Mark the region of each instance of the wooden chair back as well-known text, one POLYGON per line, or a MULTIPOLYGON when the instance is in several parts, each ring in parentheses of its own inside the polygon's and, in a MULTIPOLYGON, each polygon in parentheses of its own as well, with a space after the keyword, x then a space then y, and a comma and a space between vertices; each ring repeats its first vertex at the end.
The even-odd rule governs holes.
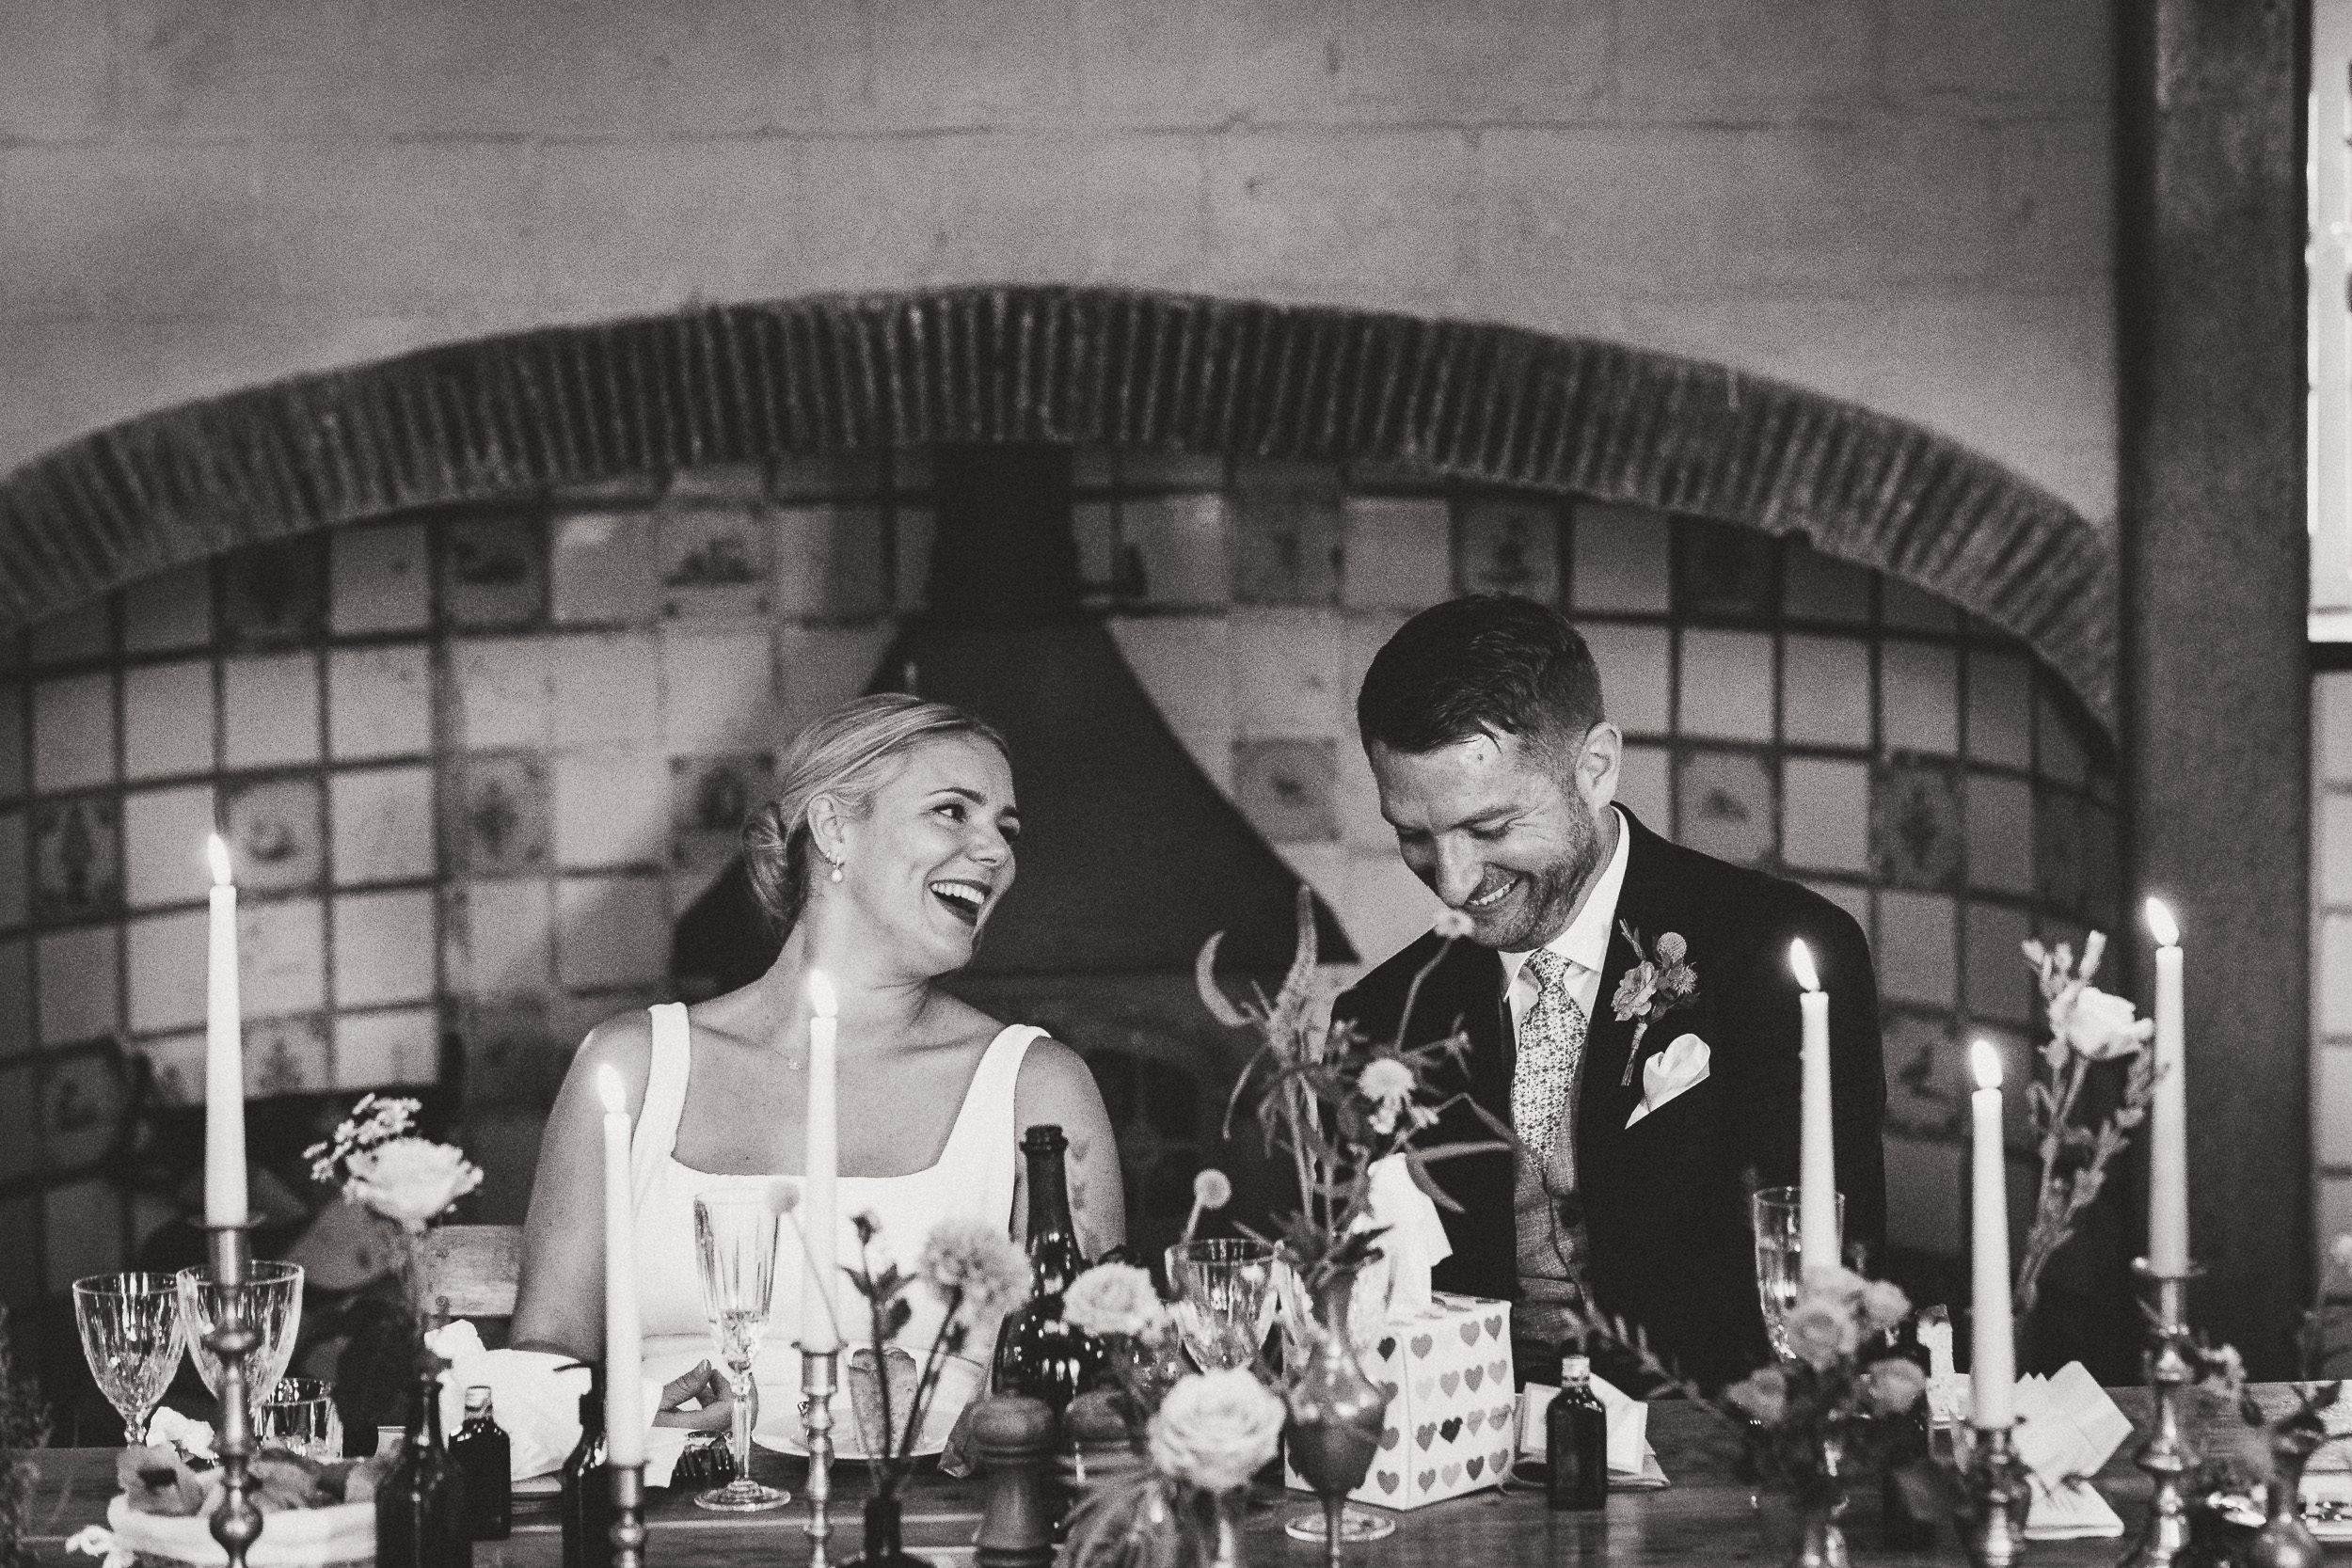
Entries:
POLYGON ((431 1229, 426 1242, 425 1307, 434 1327, 456 1318, 511 1318, 516 1307, 522 1253, 521 1227, 486 1225, 444 1225, 431 1229))

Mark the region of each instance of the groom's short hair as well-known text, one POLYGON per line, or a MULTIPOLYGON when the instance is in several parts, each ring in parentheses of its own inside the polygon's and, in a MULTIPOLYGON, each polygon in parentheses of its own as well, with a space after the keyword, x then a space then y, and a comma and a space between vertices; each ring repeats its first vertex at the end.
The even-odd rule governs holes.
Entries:
POLYGON ((1576 743, 1605 716, 1597 668, 1584 641, 1557 611, 1534 600, 1506 594, 1480 594, 1443 602, 1414 616, 1375 654, 1359 689, 1357 709, 1361 742, 1409 754, 1422 753, 1481 733, 1519 735, 1537 744, 1576 743))

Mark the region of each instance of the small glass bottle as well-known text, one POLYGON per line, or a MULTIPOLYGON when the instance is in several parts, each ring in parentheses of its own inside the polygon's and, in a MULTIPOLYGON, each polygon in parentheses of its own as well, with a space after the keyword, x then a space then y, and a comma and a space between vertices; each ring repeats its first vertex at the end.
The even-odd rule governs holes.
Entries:
POLYGON ((590 1365, 590 1388, 580 1399, 580 1438, 561 1468, 562 1568, 609 1568, 612 1557, 610 1531, 615 1513, 606 1452, 603 1378, 600 1365, 590 1365))
POLYGON ((1561 1365, 1561 1390, 1546 1412, 1546 1439, 1549 1457, 1548 1502, 1554 1511, 1597 1510, 1605 1505, 1608 1491, 1607 1417, 1591 1387, 1589 1358, 1577 1354, 1563 1354, 1561 1365))
POLYGON ((464 1422, 450 1442, 451 1456, 465 1478, 469 1536, 473 1541, 503 1540, 511 1530, 511 1441, 493 1418, 491 1387, 474 1385, 466 1389, 464 1422))
POLYGON ((376 1493, 376 1568, 471 1568, 471 1545, 467 1528, 464 1477, 453 1461, 442 1435, 437 1372, 428 1368, 419 1369, 415 1412, 398 1461, 376 1493))

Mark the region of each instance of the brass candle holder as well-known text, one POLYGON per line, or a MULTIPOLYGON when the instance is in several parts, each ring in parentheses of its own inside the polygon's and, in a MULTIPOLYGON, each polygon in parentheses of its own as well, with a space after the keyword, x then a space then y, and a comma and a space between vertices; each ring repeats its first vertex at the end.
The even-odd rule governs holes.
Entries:
POLYGON ((2023 1557, 2031 1497, 2027 1467, 2015 1449, 2011 1427, 1976 1428, 1966 1475, 1966 1510, 1963 1521, 1962 1540, 1968 1558, 1980 1568, 2010 1568, 2023 1557))
POLYGON ((2138 1536, 2121 1560, 2121 1568, 2168 1568, 2185 1557, 2190 1542, 2190 1527, 2182 1481, 2196 1460, 2182 1433, 2181 1402, 2185 1389, 2200 1378, 2201 1370, 2193 1355, 2185 1312, 2185 1291, 2195 1267, 2177 1275, 2159 1274, 2143 1259, 2136 1261, 2135 1272, 2153 1288, 2147 1366, 2153 1399, 2152 1431, 2135 1455, 2137 1465, 2151 1477, 2153 1491, 2150 1512, 2138 1536))
POLYGON ((208 1244, 214 1282, 220 1289, 220 1307, 204 1343, 219 1362, 220 1429, 215 1449, 223 1478, 223 1502, 211 1520, 210 1531, 227 1555, 229 1568, 245 1568, 248 1551, 263 1530, 263 1518, 252 1497, 251 1463, 256 1449, 246 1391, 250 1358, 261 1342, 261 1334, 251 1325, 243 1289, 249 1275, 250 1245, 248 1227, 242 1224, 208 1226, 208 1244))
POLYGON ((805 1529, 810 1541, 809 1568, 829 1568, 829 1546, 832 1530, 830 1474, 834 1457, 833 1399, 838 1387, 839 1349, 817 1351, 801 1346, 802 1413, 809 1464, 805 1492, 808 1518, 805 1529))
POLYGON ((647 1532, 644 1519, 644 1465, 609 1465, 615 1513, 608 1534, 612 1547, 612 1568, 642 1568, 647 1532))

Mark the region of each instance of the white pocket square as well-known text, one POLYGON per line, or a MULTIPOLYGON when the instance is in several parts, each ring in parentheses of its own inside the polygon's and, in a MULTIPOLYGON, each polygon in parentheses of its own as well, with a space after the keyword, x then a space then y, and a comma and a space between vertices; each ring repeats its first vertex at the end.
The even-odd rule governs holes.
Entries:
POLYGON ((1629 1117, 1627 1128, 1709 1077, 1710 1049, 1697 1035, 1686 1032, 1643 1064, 1644 1098, 1629 1117))

